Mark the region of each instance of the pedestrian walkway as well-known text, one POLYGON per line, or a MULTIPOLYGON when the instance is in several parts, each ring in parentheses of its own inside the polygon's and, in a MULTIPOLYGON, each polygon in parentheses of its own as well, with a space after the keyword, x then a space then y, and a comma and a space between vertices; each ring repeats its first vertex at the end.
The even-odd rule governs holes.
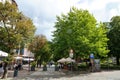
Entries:
POLYGON ((49 71, 45 72, 43 72, 39 71, 41 72, 36 72, 32 74, 31 75, 28 79, 27 77, 27 80, 120 80, 120 75, 119 77, 120 71, 115 71, 103 72, 105 71, 101 72, 94 73, 84 74, 80 74, 75 75, 73 74, 75 73, 70 73, 74 75, 66 75, 65 73, 60 72, 56 72, 54 71, 53 73, 49 71))
POLYGON ((119 77, 120 71, 120 70, 116 71, 104 71, 93 73, 87 73, 89 72, 84 73, 79 71, 79 73, 72 71, 74 72, 68 71, 54 71, 54 67, 52 67, 48 68, 50 67, 46 68, 49 69, 47 71, 43 71, 41 67, 39 70, 38 70, 32 73, 28 76, 22 78, 18 77, 14 78, 9 78, 6 80, 120 80, 120 75, 119 77))
MULTIPOLYGON (((30 78, 34 78, 34 79, 43 80, 45 79, 45 80, 48 79, 49 80, 50 78, 58 78, 62 76, 65 76, 65 73, 63 73, 62 71, 56 71, 54 69, 55 69, 54 67, 51 67, 50 68, 48 66, 47 71, 43 71, 42 68, 37 71, 31 74, 29 77, 29 80, 30 78), (39 78, 39 79, 38 78, 39 78)), ((28 78, 28 77, 27 77, 28 78)))
POLYGON ((50 67, 49 69, 48 67, 48 71, 42 71, 42 69, 40 69, 36 72, 32 73, 29 77, 25 78, 28 80, 120 80, 120 75, 119 77, 120 71, 119 70, 117 71, 105 71, 93 73, 91 73, 85 72, 87 73, 82 72, 78 73, 73 71, 74 72, 68 71, 54 71, 54 67, 50 67))

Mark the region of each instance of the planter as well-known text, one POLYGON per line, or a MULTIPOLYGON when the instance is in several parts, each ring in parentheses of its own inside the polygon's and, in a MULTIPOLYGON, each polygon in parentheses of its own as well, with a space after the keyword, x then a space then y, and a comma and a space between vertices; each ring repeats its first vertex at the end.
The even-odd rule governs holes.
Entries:
POLYGON ((59 67, 57 66, 55 66, 55 71, 59 71, 59 67))
POLYGON ((31 64, 31 71, 35 71, 36 62, 34 60, 31 64))
POLYGON ((31 66, 31 71, 35 71, 35 67, 33 66, 31 66))
POLYGON ((47 71, 47 67, 45 65, 43 68, 43 71, 47 71))

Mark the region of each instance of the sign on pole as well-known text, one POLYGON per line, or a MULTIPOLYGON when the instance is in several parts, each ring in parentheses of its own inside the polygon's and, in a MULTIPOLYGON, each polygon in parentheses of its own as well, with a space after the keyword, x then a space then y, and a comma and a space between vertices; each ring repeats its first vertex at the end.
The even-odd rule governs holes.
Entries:
POLYGON ((90 59, 94 59, 94 54, 91 53, 90 55, 90 59))

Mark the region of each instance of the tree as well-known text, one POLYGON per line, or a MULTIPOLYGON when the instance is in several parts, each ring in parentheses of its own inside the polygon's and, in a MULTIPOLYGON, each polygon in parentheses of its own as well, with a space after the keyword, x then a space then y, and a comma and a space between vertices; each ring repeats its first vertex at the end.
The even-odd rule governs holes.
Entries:
POLYGON ((49 60, 50 56, 50 45, 49 45, 47 40, 45 36, 43 35, 36 35, 32 41, 28 46, 28 49, 32 52, 34 53, 35 59, 35 60, 38 62, 36 63, 41 65, 43 61, 44 62, 47 62, 49 60))
POLYGON ((119 50, 120 46, 120 43, 119 45, 120 40, 119 35, 120 37, 120 16, 115 16, 111 18, 109 29, 110 28, 109 32, 108 30, 108 38, 110 39, 108 43, 110 51, 110 53, 111 55, 116 57, 117 66, 118 64, 119 66, 119 61, 120 53, 119 55, 120 49, 119 50))
POLYGON ((83 57, 88 57, 90 53, 94 53, 96 57, 105 57, 108 52, 108 50, 106 50, 108 40, 106 35, 106 31, 102 23, 98 24, 96 28, 96 19, 86 10, 79 10, 73 7, 67 15, 62 14, 61 16, 57 16, 57 22, 55 24, 56 31, 55 29, 54 34, 53 44, 54 48, 54 59, 57 60, 60 58, 64 57, 68 57, 70 48, 71 49, 73 49, 74 53, 74 58, 83 57))
POLYGON ((35 26, 33 24, 32 20, 29 18, 25 16, 20 12, 18 10, 17 6, 14 4, 10 4, 9 2, 5 2, 4 4, 0 2, 0 34, 1 32, 0 38, 0 42, 2 45, 1 44, 0 49, 4 50, 9 53, 10 53, 10 51, 16 48, 17 48, 17 46, 28 42, 28 40, 30 40, 33 36, 35 32, 35 26))

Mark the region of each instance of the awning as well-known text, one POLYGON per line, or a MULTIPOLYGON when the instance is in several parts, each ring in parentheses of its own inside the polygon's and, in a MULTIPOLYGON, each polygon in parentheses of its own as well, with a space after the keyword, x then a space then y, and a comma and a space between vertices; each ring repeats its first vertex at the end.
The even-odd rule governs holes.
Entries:
POLYGON ((23 58, 24 57, 20 57, 18 56, 14 58, 17 60, 22 60, 23 58))
POLYGON ((57 62, 61 63, 68 62, 75 62, 75 60, 70 58, 69 56, 68 58, 64 59, 66 58, 63 58, 57 61, 57 62))
POLYGON ((67 59, 66 57, 66 62, 75 62, 75 60, 70 58, 69 56, 67 59))
POLYGON ((65 60, 67 59, 63 58, 57 61, 58 62, 63 63, 67 61, 65 60))
POLYGON ((23 58, 23 61, 34 61, 34 59, 32 58, 23 58))
POLYGON ((5 57, 9 56, 7 55, 9 54, 5 52, 0 50, 0 56, 5 57))

